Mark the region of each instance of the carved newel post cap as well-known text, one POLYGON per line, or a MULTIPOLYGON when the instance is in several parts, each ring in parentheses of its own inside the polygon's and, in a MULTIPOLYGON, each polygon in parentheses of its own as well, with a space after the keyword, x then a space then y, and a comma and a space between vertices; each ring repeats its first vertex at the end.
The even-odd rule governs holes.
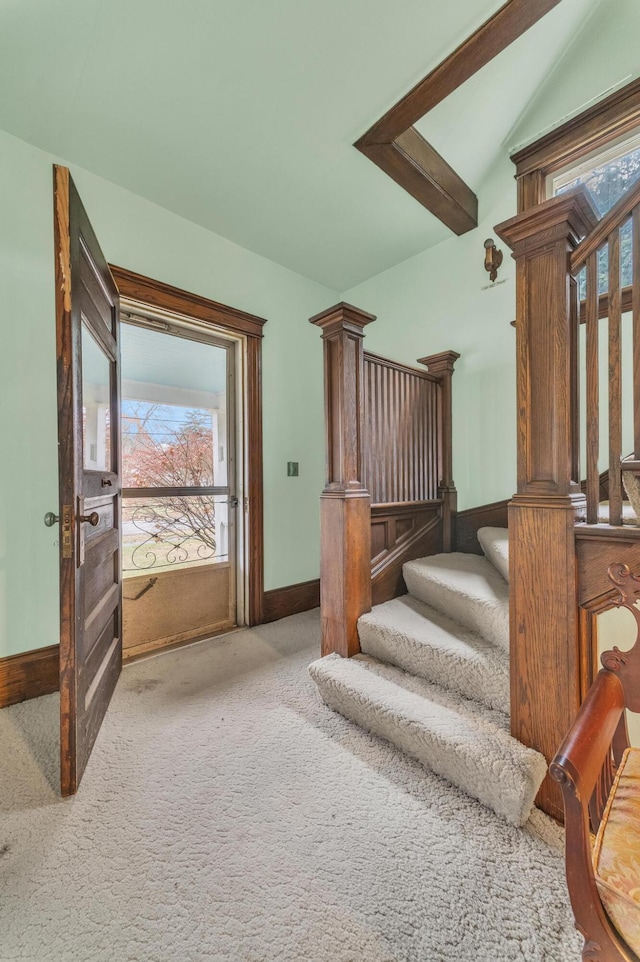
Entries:
POLYGON ((417 363, 425 366, 429 374, 439 377, 445 374, 452 374, 453 372, 456 360, 460 358, 460 354, 452 350, 450 350, 422 358, 417 359, 417 363))
POLYGON ((376 316, 345 302, 340 302, 335 305, 311 317, 309 322, 322 329, 324 337, 343 329, 349 329, 353 332, 360 331, 368 324, 376 320, 376 316))
POLYGON ((495 230, 499 237, 514 251, 537 235, 541 235, 546 243, 553 231, 558 229, 572 237, 575 245, 596 226, 600 218, 599 214, 591 196, 585 187, 581 185, 573 189, 550 199, 497 225, 495 230))

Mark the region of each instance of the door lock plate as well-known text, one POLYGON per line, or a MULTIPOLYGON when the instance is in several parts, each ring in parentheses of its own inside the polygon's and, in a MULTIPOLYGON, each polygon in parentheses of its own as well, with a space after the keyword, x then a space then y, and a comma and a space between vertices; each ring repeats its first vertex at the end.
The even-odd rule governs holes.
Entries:
POLYGON ((61 522, 62 559, 71 559, 73 555, 72 536, 72 509, 71 505, 62 505, 61 522))

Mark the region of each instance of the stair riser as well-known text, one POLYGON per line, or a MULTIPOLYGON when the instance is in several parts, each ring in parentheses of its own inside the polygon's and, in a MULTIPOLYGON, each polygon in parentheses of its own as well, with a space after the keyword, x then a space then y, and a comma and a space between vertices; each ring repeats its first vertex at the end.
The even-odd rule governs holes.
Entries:
POLYGON ((358 690, 321 667, 323 662, 316 662, 309 668, 326 705, 369 732, 390 742, 403 752, 417 760, 426 768, 445 778, 513 824, 522 825, 529 816, 537 790, 546 770, 544 759, 533 752, 525 766, 514 764, 512 759, 501 757, 487 737, 468 737, 464 746, 454 744, 461 739, 457 732, 451 732, 452 742, 431 726, 412 717, 405 700, 396 701, 385 691, 372 694, 366 680, 363 689, 358 690))
POLYGON ((406 635, 386 633, 378 626, 361 621, 358 628, 362 652, 388 664, 394 665, 411 674, 456 692, 464 697, 510 715, 510 682, 507 664, 498 666, 481 662, 468 662, 443 649, 429 648, 406 635))
POLYGON ((430 581, 415 572, 407 565, 404 570, 404 576, 410 595, 439 611, 480 635, 507 652, 509 648, 509 616, 508 603, 480 604, 462 594, 457 590, 441 584, 434 580, 430 581))

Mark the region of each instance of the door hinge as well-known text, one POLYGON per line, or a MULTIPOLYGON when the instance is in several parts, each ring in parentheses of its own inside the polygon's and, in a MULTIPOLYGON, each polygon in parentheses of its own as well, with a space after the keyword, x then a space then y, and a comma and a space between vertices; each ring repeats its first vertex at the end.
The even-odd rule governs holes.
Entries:
POLYGON ((63 505, 61 515, 61 532, 62 554, 62 559, 71 559, 73 555, 72 534, 72 505, 63 505))

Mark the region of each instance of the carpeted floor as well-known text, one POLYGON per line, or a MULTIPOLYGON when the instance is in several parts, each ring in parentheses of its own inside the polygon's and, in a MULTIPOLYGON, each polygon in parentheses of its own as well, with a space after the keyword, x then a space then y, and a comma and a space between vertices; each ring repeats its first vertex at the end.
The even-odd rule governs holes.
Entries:
POLYGON ((310 613, 140 662, 125 669, 77 797, 62 802, 57 793, 57 696, 0 711, 0 959, 36 962, 209 962, 479 962, 577 962, 581 952, 565 892, 560 830, 537 811, 523 830, 513 827, 388 745, 366 734, 323 706, 306 670, 319 648, 318 613, 310 613))

